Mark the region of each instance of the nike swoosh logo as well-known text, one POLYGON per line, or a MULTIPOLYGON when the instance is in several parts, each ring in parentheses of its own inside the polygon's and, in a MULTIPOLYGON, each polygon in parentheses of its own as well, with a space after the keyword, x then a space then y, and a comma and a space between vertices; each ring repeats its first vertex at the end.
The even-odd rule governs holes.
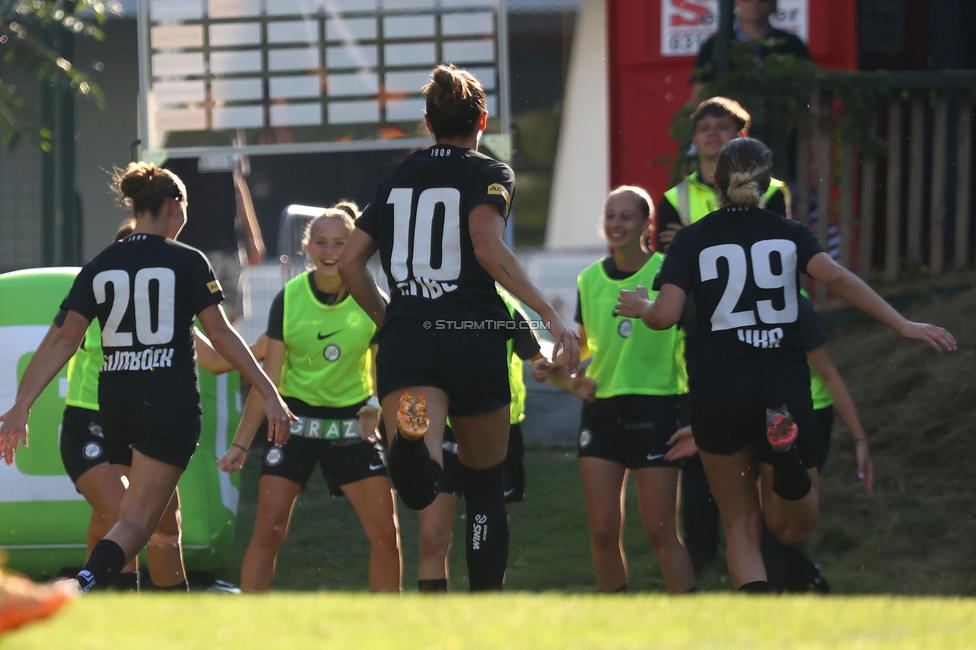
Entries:
POLYGON ((316 335, 319 341, 324 340, 340 332, 342 330, 338 330, 331 333, 324 335, 320 333, 316 335))
POLYGON ((647 458, 648 461, 652 461, 662 459, 667 455, 664 453, 661 454, 655 455, 648 454, 646 458, 647 458))
POLYGON ((371 471, 375 471, 384 467, 385 466, 382 463, 378 464, 370 464, 369 466, 369 470, 371 471))
POLYGON ((505 490, 504 492, 504 496, 506 497, 510 496, 515 493, 515 488, 511 488, 513 489, 505 490))

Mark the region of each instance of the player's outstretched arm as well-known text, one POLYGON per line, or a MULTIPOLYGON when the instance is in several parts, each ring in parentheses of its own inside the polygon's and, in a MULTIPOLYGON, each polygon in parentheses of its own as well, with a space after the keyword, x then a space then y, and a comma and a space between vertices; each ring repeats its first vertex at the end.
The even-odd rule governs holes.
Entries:
POLYGON ((258 393, 265 399, 265 411, 269 424, 269 440, 273 440, 276 444, 283 444, 289 435, 289 423, 297 419, 286 406, 274 384, 260 367, 251 352, 235 329, 231 326, 219 306, 214 304, 201 311, 198 315, 216 350, 238 370, 258 393))
MULTIPOLYGON (((251 444, 264 415, 264 410, 261 396, 255 391, 251 391, 248 395, 235 435, 230 447, 226 451, 217 461, 220 469, 228 473, 241 470, 246 459, 246 453, 251 444)), ((283 341, 273 340, 263 335, 267 343, 264 358, 264 371, 275 385, 279 384, 281 370, 286 352, 283 341)), ((287 435, 279 444, 284 444, 290 435, 290 430, 287 435)), ((273 442, 269 436, 269 442, 273 442)))
POLYGON ((248 265, 253 266, 258 264, 265 256, 266 251, 260 227, 250 192, 245 179, 240 171, 235 170, 233 174, 238 213, 238 221, 243 232, 247 250, 248 265))
MULTIPOLYGON (((374 394, 357 412, 358 426, 360 437, 363 441, 374 444, 380 440, 378 428, 380 420, 381 409, 378 397, 374 394)), ((370 344, 371 360, 370 369, 374 390, 377 390, 378 385, 375 360, 378 353, 378 344, 370 344)))
POLYGON ((26 448, 28 442, 28 421, 31 407, 39 395, 78 349, 89 325, 89 321, 75 311, 69 310, 60 328, 52 325, 29 362, 21 379, 14 404, 7 412, 0 416, 0 454, 9 466, 13 461, 15 452, 21 441, 26 448))
POLYGON ((505 222, 499 206, 494 203, 483 203, 476 206, 469 215, 469 231, 475 255, 479 263, 493 279, 541 317, 553 339, 553 360, 562 351, 564 355, 564 364, 571 372, 579 368, 579 352, 576 334, 564 324, 556 311, 529 279, 513 253, 504 242, 505 222))
POLYGON ((685 291, 673 284, 664 284, 655 300, 649 302, 647 288, 638 285, 634 291, 622 290, 615 308, 617 315, 633 318, 639 318, 647 327, 657 330, 665 330, 675 325, 680 320, 686 299, 685 291))
POLYGON ((908 321, 872 289, 858 277, 832 260, 828 254, 821 252, 814 256, 807 265, 807 273, 824 284, 851 304, 888 326, 902 337, 924 341, 939 351, 957 349, 956 341, 952 334, 943 328, 930 324, 908 321))
MULTIPOLYGON (((194 327, 195 347, 198 365, 213 374, 221 374, 233 370, 232 365, 217 352, 208 338, 198 329, 194 327)), ((265 354, 267 335, 262 333, 255 343, 249 347, 256 360, 262 359, 265 354)))
POLYGON ((367 267, 367 262, 378 248, 375 240, 369 234, 355 227, 342 247, 337 266, 339 275, 346 290, 375 323, 378 328, 382 327, 386 311, 386 304, 367 267))
POLYGON ((825 344, 807 352, 807 356, 814 370, 823 383, 829 394, 837 411, 854 438, 858 468, 858 476, 862 481, 868 495, 873 495, 873 466, 866 432, 861 422, 853 399, 828 350, 828 346, 825 344))

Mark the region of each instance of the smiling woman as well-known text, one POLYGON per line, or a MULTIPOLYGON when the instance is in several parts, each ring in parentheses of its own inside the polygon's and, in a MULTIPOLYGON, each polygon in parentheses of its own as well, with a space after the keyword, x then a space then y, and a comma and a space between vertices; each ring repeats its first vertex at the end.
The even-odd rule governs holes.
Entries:
POLYGON ((653 216, 651 199, 641 187, 620 186, 607 196, 602 229, 613 254, 587 267, 578 277, 578 320, 581 357, 593 356, 586 371, 570 375, 566 368, 552 366, 544 359, 534 362, 533 375, 539 381, 547 379, 584 400, 580 419, 578 445, 580 469, 589 521, 592 559, 599 589, 603 592, 627 591, 627 566, 623 551, 624 492, 629 471, 635 476, 641 518, 670 593, 682 593, 694 589, 694 575, 690 557, 678 537, 675 510, 680 463, 670 447, 675 434, 685 420, 687 380, 683 356, 684 336, 675 326, 660 333, 634 326, 632 319, 619 316, 614 309, 620 291, 650 285, 664 257, 645 248, 653 216))
MULTIPOLYGON (((23 375, 13 407, 0 417, 0 451, 9 465, 21 441, 26 447, 30 409, 44 388, 78 349, 92 320, 99 319, 103 354, 120 359, 119 364, 101 367, 98 384, 98 403, 110 464, 129 466, 129 485, 119 503, 117 521, 92 550, 88 560, 76 579, 82 591, 110 586, 150 538, 196 448, 201 430, 201 414, 192 325, 198 316, 216 348, 262 394, 271 436, 285 427, 292 417, 277 391, 217 306, 224 299, 205 255, 174 240, 186 223, 187 192, 179 177, 152 164, 134 162, 115 174, 113 184, 125 206, 131 209, 135 224, 133 233, 105 249, 81 269, 63 303, 64 321, 46 337, 31 359, 23 375)), ((170 545, 170 538, 156 541, 170 545)))
MULTIPOLYGON (((345 495, 356 510, 371 545, 368 582, 372 591, 399 591, 402 572, 398 528, 391 485, 380 453, 377 432, 379 406, 374 393, 375 324, 345 290, 337 271, 337 260, 359 212, 355 204, 342 202, 313 218, 304 233, 303 244, 311 270, 291 280, 273 301, 269 316, 265 369, 299 419, 291 428, 291 435, 283 445, 269 447, 263 457, 257 517, 254 532, 243 561, 240 587, 245 591, 265 591, 272 587, 278 551, 283 543, 297 496, 304 488, 318 462, 333 496, 345 495)), ((260 421, 260 402, 249 396, 233 445, 218 462, 224 472, 242 469, 249 446, 260 421)))

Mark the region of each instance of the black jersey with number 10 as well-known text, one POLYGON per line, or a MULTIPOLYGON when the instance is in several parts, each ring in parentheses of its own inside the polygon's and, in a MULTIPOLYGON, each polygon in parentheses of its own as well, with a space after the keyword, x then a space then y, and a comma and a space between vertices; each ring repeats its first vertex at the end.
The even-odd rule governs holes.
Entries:
POLYGON ((376 241, 391 290, 391 303, 387 311, 387 320, 400 316, 453 318, 476 313, 508 319, 508 312, 495 290, 494 281, 476 259, 470 237, 468 220, 470 212, 481 203, 496 203, 507 220, 514 190, 514 174, 508 166, 474 150, 439 144, 413 153, 380 185, 375 197, 364 210, 356 225, 376 241))
POLYGON ((199 250, 157 235, 135 234, 110 246, 86 264, 76 278, 61 309, 75 311, 90 321, 97 318, 101 326, 104 360, 99 377, 99 401, 140 399, 177 400, 199 400, 194 348, 193 321, 195 315, 224 298, 207 259, 199 250))
POLYGON ((694 330, 688 333, 686 355, 689 374, 692 378, 707 367, 731 359, 756 356, 769 360, 785 360, 805 364, 804 337, 799 323, 800 273, 805 272, 810 259, 824 250, 810 229, 804 225, 768 211, 755 208, 728 207, 721 209, 682 229, 676 234, 654 284, 655 291, 667 284, 676 285, 695 298, 697 317, 694 330))

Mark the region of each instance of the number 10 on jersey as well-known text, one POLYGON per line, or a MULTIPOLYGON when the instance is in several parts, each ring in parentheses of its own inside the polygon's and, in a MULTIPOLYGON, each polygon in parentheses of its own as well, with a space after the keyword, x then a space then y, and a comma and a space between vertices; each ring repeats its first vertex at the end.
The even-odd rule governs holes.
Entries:
MULTIPOLYGON (((393 243, 390 262, 391 273, 396 283, 409 283, 413 280, 429 280, 441 290, 423 291, 436 297, 456 287, 440 284, 456 282, 461 273, 460 190, 455 188, 430 188, 422 191, 417 198, 415 209, 413 201, 414 188, 393 188, 386 203, 393 206, 393 243), (439 206, 443 207, 443 226, 439 241, 434 241, 435 227, 435 217, 439 206), (439 257, 440 262, 436 269, 433 264, 439 257), (413 239, 409 238, 412 227, 413 239)), ((413 287, 401 287, 402 291, 413 287)))

